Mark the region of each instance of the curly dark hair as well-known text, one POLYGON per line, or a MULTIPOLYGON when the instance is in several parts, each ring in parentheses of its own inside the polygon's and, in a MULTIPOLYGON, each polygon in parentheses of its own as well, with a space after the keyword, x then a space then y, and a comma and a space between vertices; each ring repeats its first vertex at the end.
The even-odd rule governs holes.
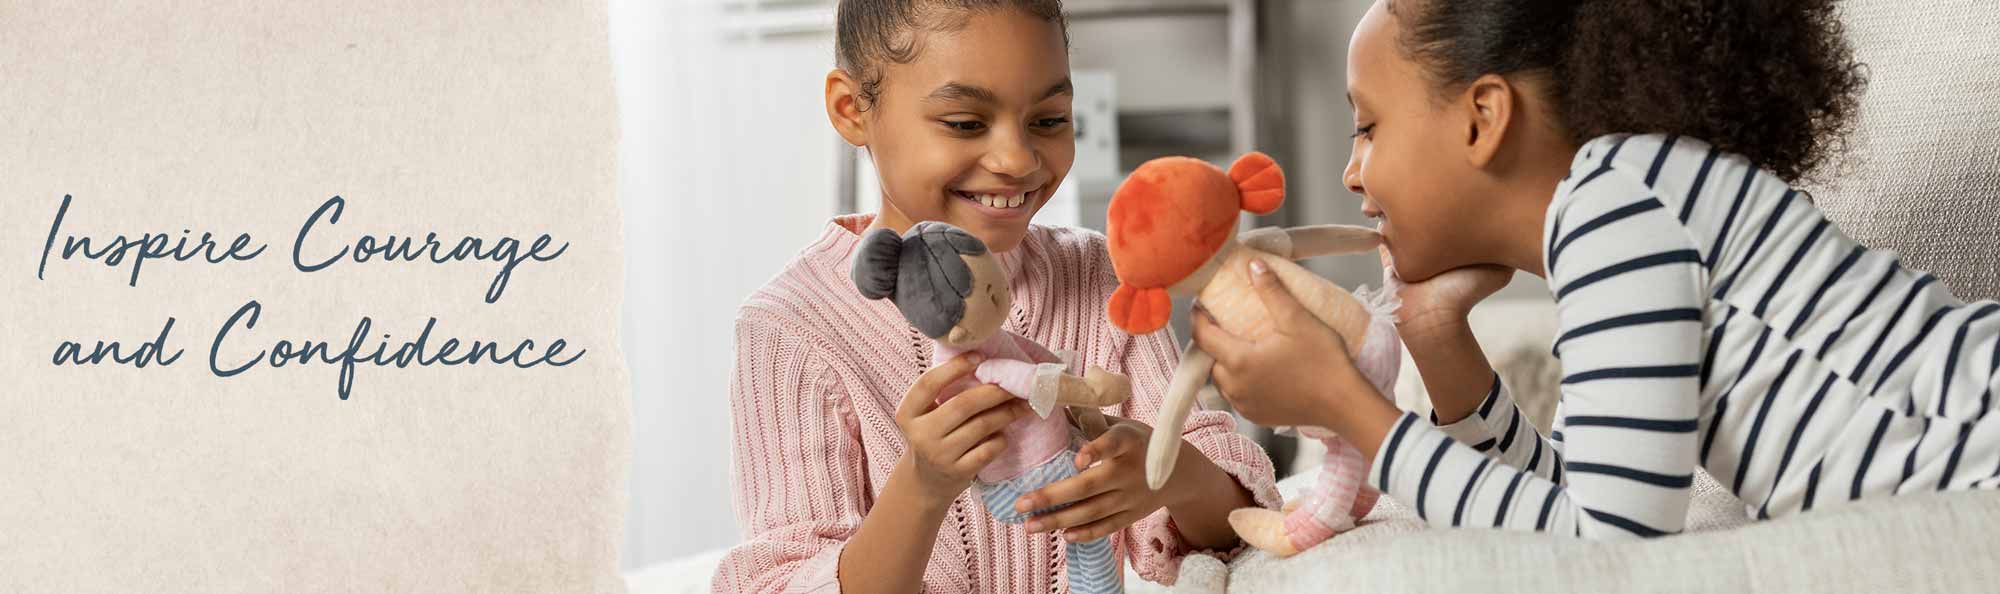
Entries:
POLYGON ((1440 92, 1446 95, 1486 74, 1535 76, 1548 83, 1549 100, 1564 131, 1577 144, 1609 133, 1671 133, 1702 139, 1723 151, 1741 154, 1790 182, 1817 179, 1821 166, 1843 154, 1867 77, 1864 66, 1855 60, 1834 0, 1404 0, 1387 7, 1404 24, 1399 43, 1427 71, 1440 92))
POLYGON ((1067 23, 1060 0, 840 0, 836 10, 836 65, 857 80, 864 108, 877 100, 882 74, 877 66, 884 60, 896 63, 908 63, 916 59, 917 49, 914 36, 905 34, 921 27, 948 30, 963 26, 963 16, 971 12, 1008 8, 1017 9, 1057 25, 1068 45, 1067 23))

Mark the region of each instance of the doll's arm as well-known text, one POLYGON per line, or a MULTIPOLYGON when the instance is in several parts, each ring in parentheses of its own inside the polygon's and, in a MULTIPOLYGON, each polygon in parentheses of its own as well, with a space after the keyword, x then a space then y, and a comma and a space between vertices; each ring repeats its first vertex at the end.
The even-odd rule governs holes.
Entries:
POLYGON ((1060 379, 1066 369, 1062 363, 1037 363, 1008 359, 993 359, 982 362, 975 370, 974 375, 979 382, 996 385, 1019 398, 1027 400, 1038 416, 1045 418, 1055 409, 1060 393, 1060 379))
POLYGON ((1364 227, 1349 225, 1314 225, 1288 228, 1261 228, 1245 232, 1238 238, 1248 247, 1294 260, 1330 255, 1360 252, 1376 248, 1382 243, 1378 231, 1364 227))
POLYGON ((1146 467, 1148 486, 1155 491, 1163 487, 1172 473, 1182 441, 1182 431, 1196 401, 1198 392, 1209 383, 1211 369, 1215 362, 1213 357, 1191 342, 1186 348, 1165 392, 1153 426, 1148 446, 1146 467))

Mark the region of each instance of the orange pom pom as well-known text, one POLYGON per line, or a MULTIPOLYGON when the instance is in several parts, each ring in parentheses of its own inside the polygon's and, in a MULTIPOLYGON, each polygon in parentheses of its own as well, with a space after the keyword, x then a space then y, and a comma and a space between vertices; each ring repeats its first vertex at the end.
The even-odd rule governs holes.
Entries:
POLYGON ((1107 314, 1112 323, 1128 333, 1136 335, 1151 333, 1165 326, 1171 314, 1171 299, 1165 288, 1136 288, 1130 285, 1121 284, 1115 291, 1107 306, 1107 314))
POLYGON ((1240 196, 1242 209, 1260 215, 1273 213, 1282 205, 1285 195, 1285 185, 1283 171, 1268 155, 1253 151, 1238 159, 1229 169, 1229 176, 1237 186, 1240 196))

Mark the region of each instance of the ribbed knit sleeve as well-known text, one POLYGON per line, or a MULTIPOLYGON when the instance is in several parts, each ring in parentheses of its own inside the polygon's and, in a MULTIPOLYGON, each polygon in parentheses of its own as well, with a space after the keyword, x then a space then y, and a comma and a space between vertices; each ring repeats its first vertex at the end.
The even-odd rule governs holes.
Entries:
MULTIPOLYGON (((1273 462, 1258 444, 1237 432, 1234 416, 1222 411, 1196 410, 1191 413, 1182 436, 1216 465, 1239 482, 1251 495, 1256 506, 1278 509, 1283 502, 1276 488, 1273 462)), ((1133 380, 1133 398, 1127 402, 1127 416, 1150 424, 1155 418, 1173 371, 1179 360, 1179 352, 1169 331, 1163 330, 1130 339, 1123 359, 1123 371, 1133 380)), ((1172 585, 1177 578, 1181 561, 1187 554, 1199 551, 1188 544, 1166 510, 1162 509, 1130 527, 1132 560, 1138 573, 1147 580, 1172 585)), ((1240 546, 1227 551, 1205 551, 1226 560, 1242 550, 1240 546)))
POLYGON ((711 586, 718 593, 838 592, 837 565, 844 542, 858 529, 869 506, 858 423, 822 346, 797 329, 767 316, 751 316, 747 310, 736 322, 735 368, 731 386, 735 479, 733 483, 735 510, 745 540, 724 555, 711 586))

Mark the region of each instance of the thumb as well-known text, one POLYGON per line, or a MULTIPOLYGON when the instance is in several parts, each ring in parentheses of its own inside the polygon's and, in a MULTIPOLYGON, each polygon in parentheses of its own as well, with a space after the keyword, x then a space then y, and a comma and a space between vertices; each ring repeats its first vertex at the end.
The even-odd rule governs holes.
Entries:
POLYGON ((1222 327, 1206 309, 1198 304, 1191 314, 1191 324, 1194 344, 1209 353, 1216 356, 1218 360, 1227 359, 1233 360, 1234 355, 1249 348, 1248 342, 1222 327))
POLYGON ((1269 265, 1259 259, 1252 259, 1250 263, 1250 274, 1252 283, 1260 299, 1279 328, 1291 328, 1307 322, 1318 323, 1317 319, 1305 308, 1287 288, 1269 265))

